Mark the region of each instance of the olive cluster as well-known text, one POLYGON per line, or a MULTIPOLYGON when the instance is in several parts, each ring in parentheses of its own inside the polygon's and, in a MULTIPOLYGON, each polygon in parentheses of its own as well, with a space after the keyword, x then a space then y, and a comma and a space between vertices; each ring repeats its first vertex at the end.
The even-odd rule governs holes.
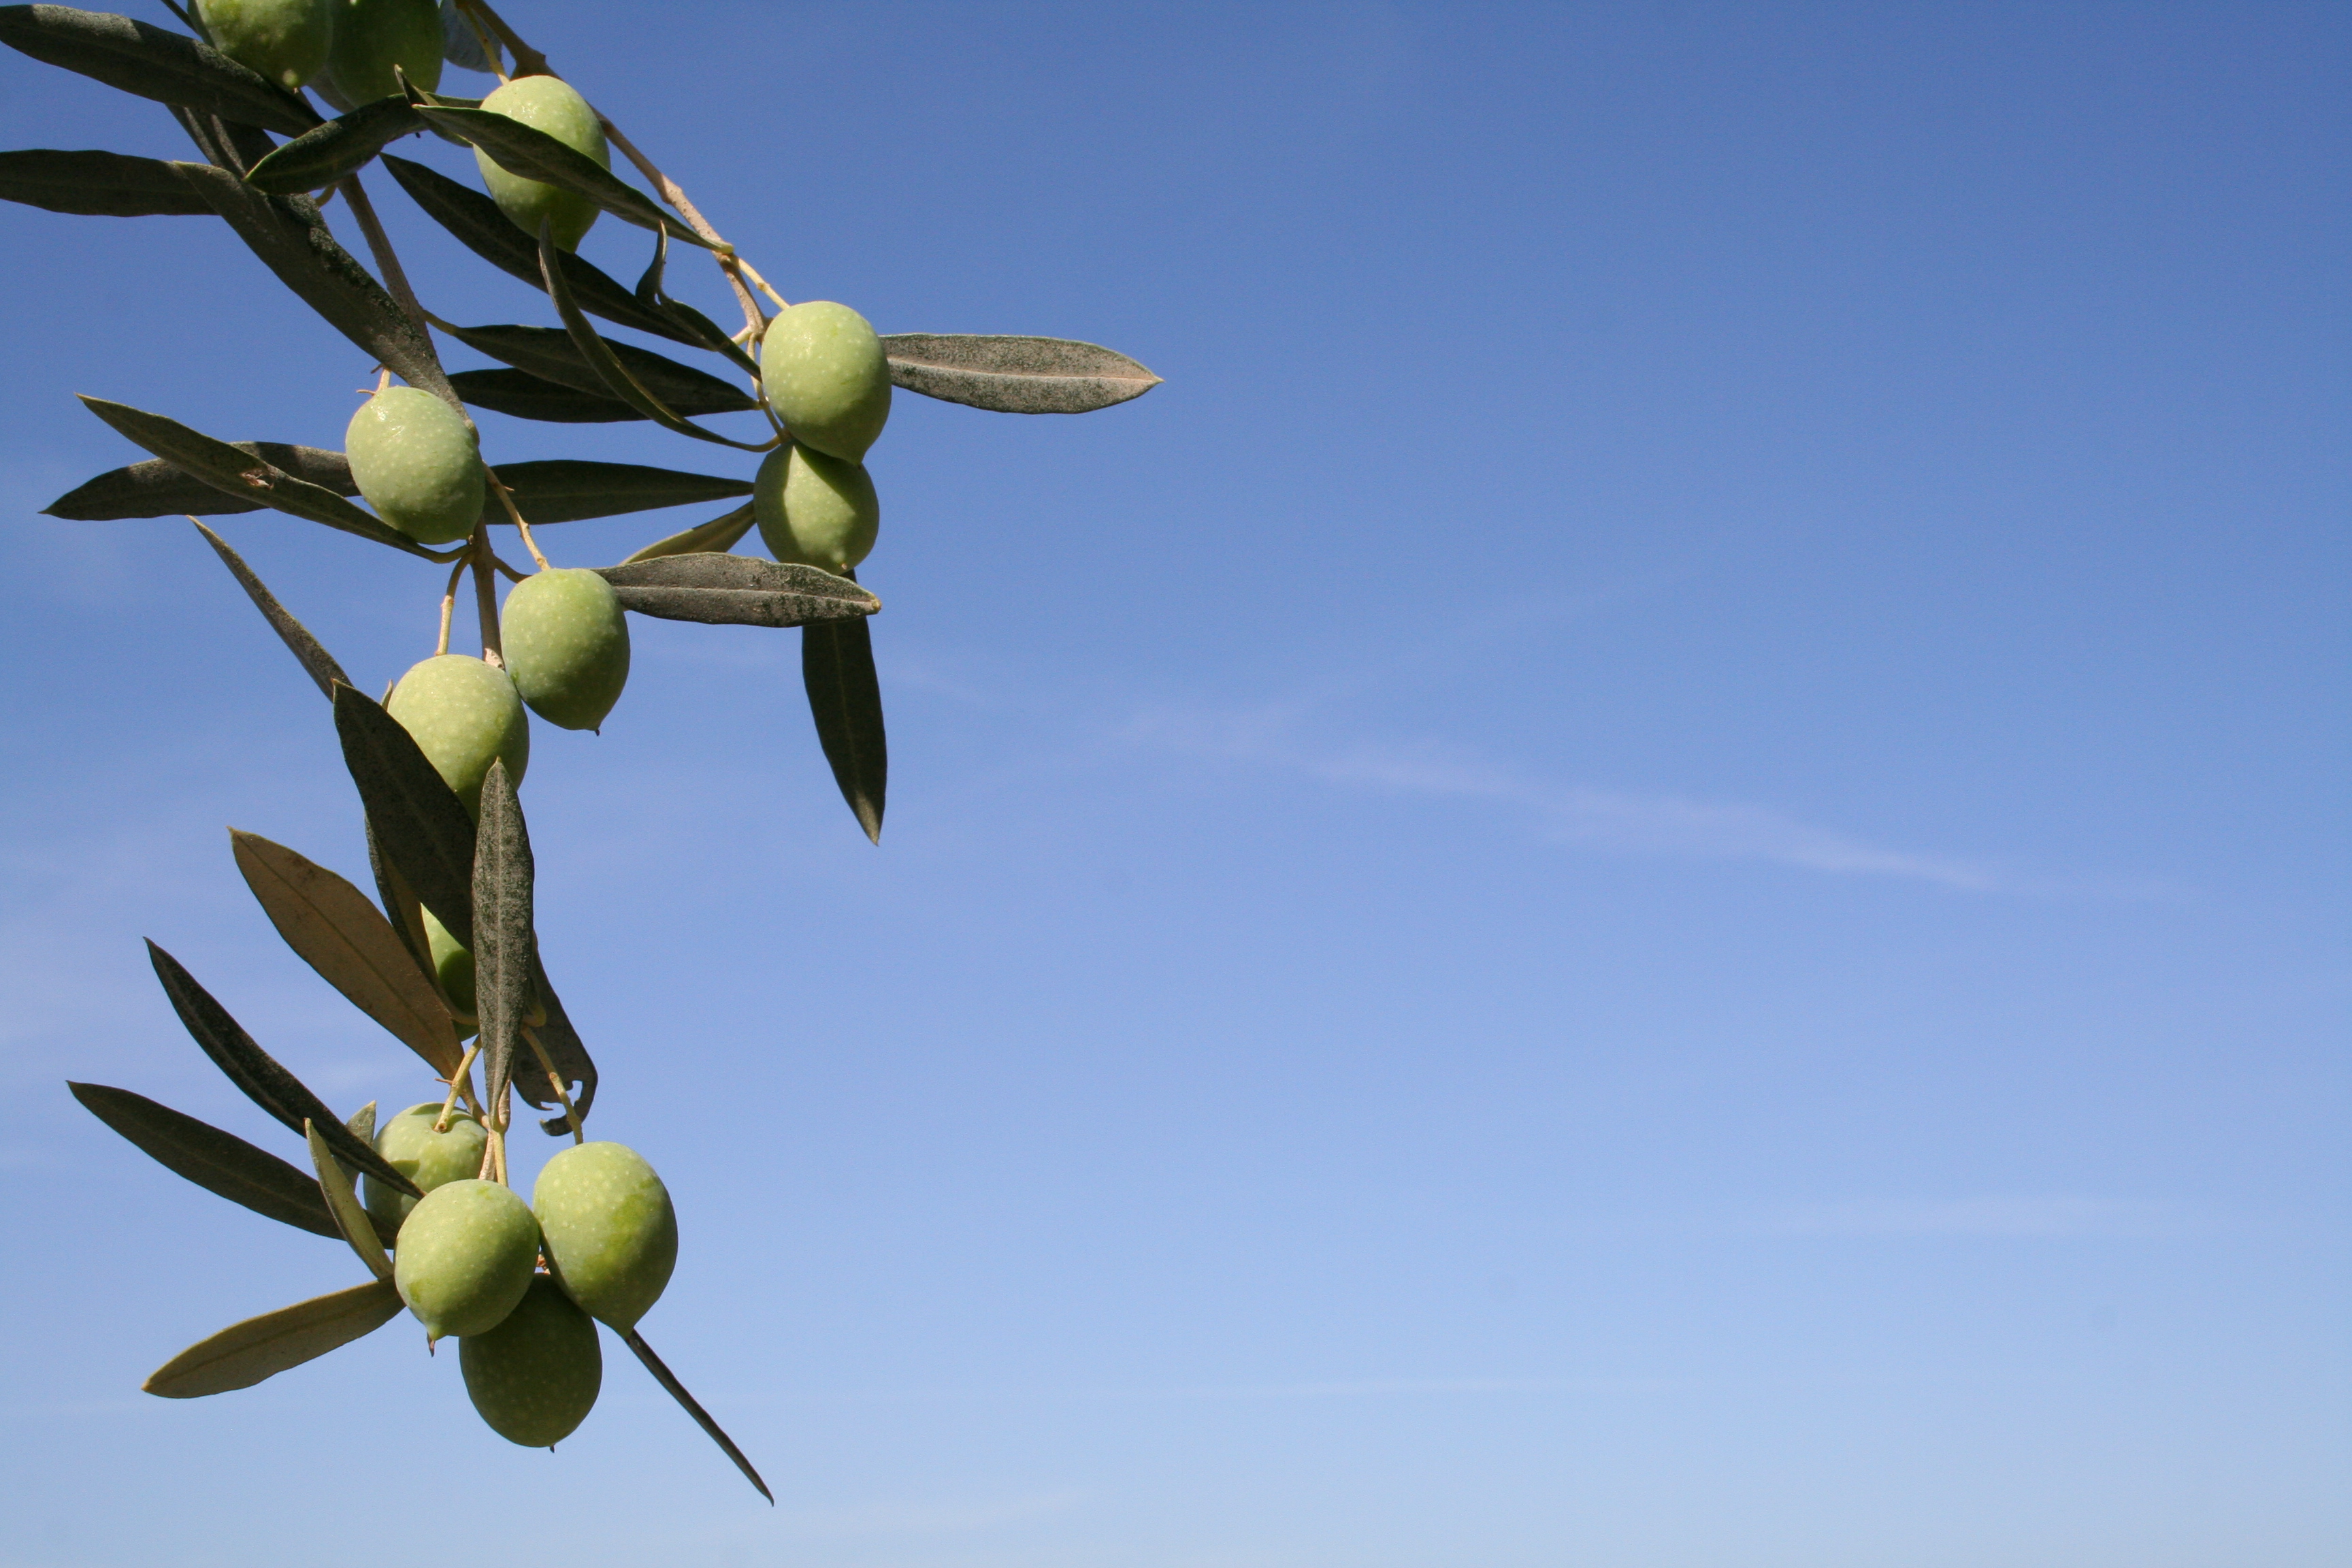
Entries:
POLYGON ((465 1384, 478 1413, 501 1436, 524 1446, 551 1447, 577 1427, 593 1407, 601 1385, 602 1361, 595 1321, 625 1335, 662 1294, 676 1262, 678 1232, 670 1196, 650 1164, 616 1142, 590 1142, 566 1149, 543 1166, 528 1205, 506 1185, 478 1178, 488 1136, 473 1115, 426 1101, 393 1117, 375 1136, 376 1151, 425 1194, 417 1199, 368 1178, 363 1184, 366 1208, 381 1228, 395 1229, 394 1280, 401 1298, 432 1341, 457 1337, 465 1384))

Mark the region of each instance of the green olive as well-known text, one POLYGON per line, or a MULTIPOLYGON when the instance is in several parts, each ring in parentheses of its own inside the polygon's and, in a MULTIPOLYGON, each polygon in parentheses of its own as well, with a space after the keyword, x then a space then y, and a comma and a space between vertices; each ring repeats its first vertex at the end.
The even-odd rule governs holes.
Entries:
POLYGON ((438 0, 332 0, 332 35, 326 74, 327 84, 352 108, 400 93, 395 65, 415 86, 430 93, 439 86, 446 37, 438 0))
POLYGON ((237 62, 290 90, 299 89, 326 65, 332 35, 331 0, 196 0, 194 12, 214 47, 237 62))
POLYGON ((855 310, 833 301, 812 301, 787 308, 772 320, 763 333, 760 358, 762 392, 797 442, 847 462, 859 463, 883 429, 889 414, 892 391, 886 352, 869 322, 855 310))
POLYGON ((543 1166, 533 1189, 533 1209, 538 1216, 551 1269, 572 1300, 593 1317, 625 1333, 663 1293, 677 1259, 677 1229, 668 1192, 650 1165, 632 1150, 612 1142, 591 1142, 562 1150, 543 1166))
POLYGON ((517 584, 507 598, 502 614, 502 654, 522 700, 541 718, 568 730, 597 730, 622 693, 630 668, 630 640, 625 615, 615 590, 599 574, 584 568, 544 569, 517 584))
POLYGON ((810 564, 837 574, 854 567, 870 552, 878 531, 878 497, 864 466, 805 447, 795 441, 766 455, 755 477, 754 509, 761 537, 778 561, 810 564))
MULTIPOLYGON (((446 1131, 433 1131, 443 1107, 437 1100, 412 1106, 388 1121, 373 1138, 374 1148, 397 1170, 427 1194, 451 1182, 478 1177, 487 1142, 487 1132, 467 1111, 454 1110, 446 1131)), ((365 1175, 362 1183, 365 1205, 372 1215, 396 1232, 420 1201, 365 1175)))
POLYGON ((469 656, 442 654, 417 663, 401 679, 385 707, 407 731, 469 813, 478 816, 480 791, 491 762, 503 759, 510 781, 519 785, 528 763, 530 733, 527 716, 514 683, 505 671, 469 656))
POLYGON ((522 1298, 531 1279, 540 1247, 540 1231, 530 1209, 505 1185, 486 1180, 466 1179, 442 1184, 416 1203, 401 1227, 394 1255, 394 1284, 404 1303, 425 1327, 429 1340, 483 1333, 499 1325, 522 1298))
MULTIPOLYGON (((545 74, 514 78, 491 92, 481 103, 482 110, 500 113, 539 131, 609 169, 611 156, 599 116, 578 91, 561 79, 545 74)), ((553 242, 561 250, 573 250, 596 219, 600 209, 586 197, 563 188, 511 174, 478 146, 475 156, 486 187, 501 210, 524 231, 535 237, 543 219, 550 224, 553 242)))
MULTIPOLYGON (((475 959, 470 950, 459 944, 430 910, 421 910, 435 976, 449 1002, 457 1011, 470 1016, 477 1013, 475 959)), ((474 1031, 461 1021, 458 1026, 461 1039, 474 1031)))
POLYGON ((601 1348, 594 1322, 546 1275, 533 1275, 522 1299, 496 1328, 460 1341, 460 1363, 467 1393, 478 1414, 497 1433, 518 1445, 551 1447, 575 1430, 593 1407, 601 1387, 601 1348))
POLYGON ((483 506, 484 478, 476 433, 456 409, 432 395, 409 386, 390 386, 372 396, 354 415, 346 430, 346 454, 357 489, 386 523, 423 543, 436 544, 464 539, 473 531, 483 506))

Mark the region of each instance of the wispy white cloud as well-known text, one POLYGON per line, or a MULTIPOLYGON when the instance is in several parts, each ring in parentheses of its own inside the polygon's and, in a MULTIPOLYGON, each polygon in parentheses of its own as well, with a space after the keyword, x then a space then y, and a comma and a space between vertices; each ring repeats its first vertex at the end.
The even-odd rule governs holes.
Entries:
POLYGON ((1780 1236, 1841 1237, 2056 1237, 2098 1236, 2136 1237, 2172 1234, 2200 1227, 2201 1216, 2176 1205, 2062 1195, 2002 1195, 1934 1201, 1861 1200, 1786 1208, 1766 1217, 1763 1230, 1780 1236))
POLYGON ((1554 842, 1604 851, 1765 860, 1826 873, 1906 878, 1968 891, 2041 891, 1979 862, 1883 847, 1758 805, 1628 794, 1545 783, 1464 751, 1432 742, 1405 744, 1359 742, 1318 748, 1300 739, 1300 713, 1292 708, 1268 707, 1237 714, 1162 709, 1139 713, 1127 729, 1129 739, 1183 753, 1279 767, 1340 785, 1398 794, 1480 801, 1523 810, 1537 819, 1542 836, 1554 842))

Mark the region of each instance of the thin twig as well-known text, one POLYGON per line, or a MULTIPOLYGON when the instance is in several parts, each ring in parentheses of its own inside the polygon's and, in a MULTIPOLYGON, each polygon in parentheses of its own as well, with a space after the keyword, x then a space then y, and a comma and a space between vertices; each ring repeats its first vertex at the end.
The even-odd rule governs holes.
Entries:
POLYGON ((477 545, 472 562, 475 579, 478 614, 483 646, 482 659, 495 668, 504 668, 495 593, 493 570, 489 564, 490 551, 486 524, 478 522, 475 539, 477 545))
POLYGON ((459 581, 470 561, 470 551, 460 554, 446 583, 440 607, 436 657, 446 655, 451 634, 455 597, 459 581))
POLYGON ((699 213, 683 191, 642 153, 612 121, 599 113, 600 121, 608 137, 672 206, 684 216, 693 231, 711 246, 715 258, 736 294, 747 323, 755 332, 764 327, 765 319, 745 281, 746 264, 699 213))
POLYGON ((525 1026, 520 1032, 539 1059, 564 1110, 576 1143, 584 1142, 584 1134, 576 1110, 569 1095, 565 1081, 552 1062, 551 1058, 533 1029, 525 1026))
POLYGON ((389 290, 422 335, 430 341, 429 318, 411 288, 398 258, 355 173, 338 183, 361 226, 378 268, 389 290))
POLYGON ((461 5, 457 8, 458 14, 463 17, 502 84, 511 79, 504 66, 502 50, 488 37, 479 17, 475 15, 470 6, 461 5))
POLYGON ((551 564, 535 542, 529 525, 521 515, 510 491, 501 481, 494 469, 485 463, 484 468, 490 488, 494 490, 511 521, 518 529, 523 542, 541 570, 548 570, 551 564))
POLYGON ((551 74, 545 57, 526 44, 485 0, 457 0, 460 9, 474 15, 498 34, 514 58, 514 76, 551 74))
POLYGON ((432 1130, 436 1133, 445 1133, 450 1130, 448 1124, 462 1089, 468 1100, 472 1099, 470 1079, 472 1063, 481 1048, 478 1038, 466 1049, 457 1069, 449 1079, 449 1092, 432 1130))

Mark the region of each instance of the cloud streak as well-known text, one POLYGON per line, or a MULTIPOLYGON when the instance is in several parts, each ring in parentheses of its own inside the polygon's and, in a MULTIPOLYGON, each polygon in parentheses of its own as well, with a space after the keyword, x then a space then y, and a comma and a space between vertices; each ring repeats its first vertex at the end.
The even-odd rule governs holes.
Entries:
POLYGON ((1338 785, 1395 795, 1482 802, 1531 813, 1549 841, 1592 850, 1767 861, 1823 873, 1902 878, 1972 892, 2023 891, 2025 887, 1977 862, 1881 847, 1759 805, 1634 795, 1547 784, 1468 753, 1431 742, 1404 746, 1365 743, 1319 750, 1297 740, 1297 711, 1270 707, 1243 715, 1158 710, 1139 714, 1126 732, 1135 742, 1192 756, 1276 766, 1338 785))

